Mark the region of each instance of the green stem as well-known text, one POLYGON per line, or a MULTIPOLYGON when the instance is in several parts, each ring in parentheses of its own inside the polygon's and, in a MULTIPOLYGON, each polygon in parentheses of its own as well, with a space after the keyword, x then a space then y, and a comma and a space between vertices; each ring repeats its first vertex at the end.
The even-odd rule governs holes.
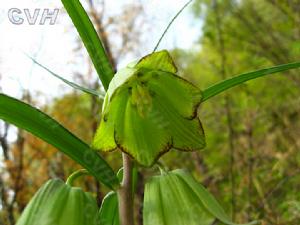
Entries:
POLYGON ((119 190, 118 191, 119 207, 120 223, 122 225, 134 225, 134 212, 133 205, 134 195, 132 185, 132 177, 133 163, 131 159, 127 154, 124 153, 122 154, 123 158, 123 167, 124 169, 123 174, 123 178, 121 186, 119 190))
POLYGON ((161 175, 162 175, 167 173, 167 170, 163 163, 159 161, 157 161, 156 164, 158 168, 160 171, 161 175))
POLYGON ((86 169, 83 169, 76 171, 70 175, 67 179, 66 184, 72 186, 73 186, 74 182, 77 178, 82 177, 80 176, 90 175, 90 174, 86 169))

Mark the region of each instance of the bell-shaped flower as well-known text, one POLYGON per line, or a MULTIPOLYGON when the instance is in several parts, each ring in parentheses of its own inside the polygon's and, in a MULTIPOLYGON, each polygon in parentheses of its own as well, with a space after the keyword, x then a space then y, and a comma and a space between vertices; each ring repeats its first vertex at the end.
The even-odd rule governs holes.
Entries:
MULTIPOLYGON (((214 224, 215 220, 227 225, 238 225, 232 222, 223 209, 214 197, 186 171, 178 169, 170 172, 167 172, 159 176, 152 177, 145 185, 143 212, 143 217, 144 225, 209 225, 214 224)), ((248 224, 246 225, 257 224, 257 220, 248 224)))
POLYGON ((197 110, 202 98, 202 93, 198 88, 186 80, 176 75, 177 70, 172 59, 167 51, 160 51, 146 56, 136 63, 131 63, 125 68, 116 73, 110 84, 104 100, 101 123, 96 133, 93 143, 94 148, 104 151, 110 151, 118 149, 128 154, 143 166, 152 166, 158 158, 172 148, 182 151, 193 151, 201 149, 205 146, 205 139, 203 130, 200 121, 197 116, 197 110))
POLYGON ((99 225, 98 214, 98 207, 95 198, 89 193, 84 192, 81 188, 69 186, 62 181, 57 179, 50 180, 41 187, 28 204, 20 217, 16 225, 99 225))

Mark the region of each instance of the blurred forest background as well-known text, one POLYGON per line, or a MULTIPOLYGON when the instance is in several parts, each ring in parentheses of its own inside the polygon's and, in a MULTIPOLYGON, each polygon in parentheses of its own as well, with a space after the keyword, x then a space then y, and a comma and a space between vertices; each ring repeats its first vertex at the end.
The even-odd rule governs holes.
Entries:
MULTIPOLYGON (((204 151, 190 154, 173 151, 161 158, 170 169, 187 168, 213 193, 236 222, 244 222, 255 219, 261 219, 264 225, 300 225, 300 77, 299 70, 282 73, 252 81, 231 90, 202 104, 199 113, 206 133, 207 147, 204 151)), ((199 25, 202 34, 191 49, 169 49, 179 69, 179 74, 203 89, 220 80, 240 73, 266 67, 300 60, 300 0, 195 0, 188 10, 197 20, 201 19, 203 24, 199 25)), ((46 180, 56 177, 66 179, 68 175, 80 167, 55 149, 37 138, 0 121, 0 225, 14 225, 18 217, 34 193, 46 180), (14 132, 17 138, 14 142, 9 141, 8 136, 10 132, 14 132)), ((104 4, 96 3, 90 0, 88 4, 88 10, 115 68, 122 57, 129 55, 135 55, 142 43, 140 25, 151 22, 151 18, 145 18, 143 4, 138 1, 125 7, 118 18, 110 18, 106 16, 104 4), (119 34, 119 39, 112 38, 115 33, 119 34)), ((74 90, 54 99, 51 103, 43 106, 42 110, 52 116, 81 138, 90 143, 99 122, 102 100, 74 90)), ((138 225, 142 223, 140 202, 143 196, 143 183, 149 174, 157 173, 156 169, 140 169, 136 203, 138 225)), ((96 193, 99 204, 107 191, 103 186, 90 177, 84 177, 77 184, 89 191, 96 193)), ((94 89, 101 88, 96 76, 92 76, 93 65, 89 62, 86 74, 74 74, 76 82, 94 89)), ((122 166, 120 152, 104 155, 116 171, 122 166)), ((34 105, 38 102, 38 94, 23 90, 23 100, 34 105)), ((74 55, 85 51, 78 38, 78 46, 74 51, 74 55)), ((1 76, 5 76, 5 71, 0 71, 0 90, 1 88, 1 76)), ((180 33, 177 35, 190 35, 187 33, 180 33)))

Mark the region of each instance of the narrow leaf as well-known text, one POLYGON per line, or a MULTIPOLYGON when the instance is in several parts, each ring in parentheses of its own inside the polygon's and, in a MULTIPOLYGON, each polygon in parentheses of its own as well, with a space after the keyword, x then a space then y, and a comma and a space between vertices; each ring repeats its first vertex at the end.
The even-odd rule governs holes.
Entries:
POLYGON ((267 75, 279 72, 287 71, 288 70, 298 68, 300 67, 300 62, 294 62, 296 63, 291 63, 263 69, 251 72, 241 74, 231 78, 222 81, 208 88, 203 91, 203 95, 202 102, 203 102, 214 96, 219 94, 226 90, 250 80, 267 75))
POLYGON ((67 80, 61 76, 52 71, 48 68, 45 66, 41 64, 33 58, 31 56, 27 55, 33 62, 39 66, 44 69, 48 72, 55 77, 59 79, 71 87, 75 89, 79 90, 88 94, 90 94, 99 97, 103 99, 104 98, 104 94, 88 88, 83 87, 77 84, 67 80))
POLYGON ((84 9, 79 1, 80 0, 61 0, 64 6, 72 20, 90 56, 98 74, 101 81, 105 89, 106 90, 114 74, 113 68, 112 67, 107 56, 104 48, 101 42, 93 25, 84 9))
POLYGON ((105 160, 85 143, 49 116, 37 109, 14 98, 1 94, 0 95, 0 119, 15 125, 20 128, 24 129, 52 145, 88 170, 91 174, 108 187, 112 189, 119 185, 117 177, 105 160))
POLYGON ((191 0, 187 2, 176 14, 169 23, 165 29, 163 33, 160 37, 152 53, 156 51, 163 38, 173 23, 176 19, 183 11, 193 0, 191 0))

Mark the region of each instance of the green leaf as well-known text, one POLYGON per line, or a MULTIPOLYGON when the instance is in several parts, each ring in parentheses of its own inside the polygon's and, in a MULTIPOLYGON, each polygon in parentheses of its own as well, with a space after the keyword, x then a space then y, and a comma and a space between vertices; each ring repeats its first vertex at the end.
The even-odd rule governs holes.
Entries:
POLYGON ((55 147, 59 150, 67 155, 85 168, 95 177, 111 189, 115 189, 119 184, 117 177, 106 161, 85 143, 49 116, 35 108, 18 100, 0 93, 0 119, 13 124, 20 128, 24 129, 55 147))
POLYGON ((36 61, 35 59, 28 55, 27 55, 33 62, 39 66, 44 69, 48 72, 55 77, 59 79, 71 87, 75 89, 79 90, 88 94, 90 94, 98 97, 102 99, 104 98, 104 94, 88 88, 83 87, 77 84, 67 80, 61 76, 55 73, 45 66, 36 61))
POLYGON ((84 9, 79 1, 80 0, 61 0, 64 6, 72 20, 90 56, 105 90, 107 89, 110 82, 113 77, 114 73, 113 69, 106 54, 105 50, 95 30, 93 25, 84 9))
POLYGON ((183 11, 193 0, 189 0, 176 14, 169 23, 160 37, 153 51, 154 52, 156 51, 159 46, 159 45, 167 32, 175 20, 183 11))
POLYGON ((294 62, 296 63, 291 63, 263 69, 251 72, 241 74, 231 78, 222 81, 208 88, 203 91, 203 94, 202 103, 210 98, 219 94, 226 90, 250 80, 267 75, 279 72, 287 71, 288 70, 298 68, 300 67, 300 62, 294 62))
POLYGON ((99 213, 99 217, 100 221, 99 221, 101 225, 118 225, 120 224, 119 219, 118 200, 118 198, 116 192, 109 192, 104 198, 102 202, 101 207, 99 213))

